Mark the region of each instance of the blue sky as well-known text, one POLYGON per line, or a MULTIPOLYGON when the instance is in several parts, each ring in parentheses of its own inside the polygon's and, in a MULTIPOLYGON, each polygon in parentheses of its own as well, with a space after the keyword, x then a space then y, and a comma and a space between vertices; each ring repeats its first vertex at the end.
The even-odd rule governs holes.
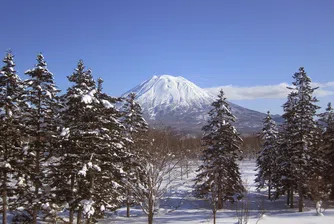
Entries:
MULTIPOLYGON (((34 65, 36 54, 42 52, 49 65, 49 69, 53 72, 58 86, 64 91, 69 85, 65 77, 71 74, 79 59, 83 59, 87 67, 92 68, 94 77, 102 77, 105 81, 104 90, 113 95, 119 95, 155 75, 167 74, 177 76, 182 76, 201 87, 210 87, 231 85, 240 89, 258 86, 268 89, 268 84, 273 86, 283 83, 291 83, 293 73, 303 65, 313 81, 322 84, 334 81, 334 76, 332 67, 334 60, 334 0, 280 0, 274 1, 262 0, 244 1, 212 0, 208 1, 194 0, 150 0, 131 0, 93 1, 73 0, 69 1, 59 0, 55 1, 35 0, 27 1, 13 0, 1 2, 1 15, 2 19, 0 41, 0 49, 4 55, 6 50, 11 48, 15 54, 18 72, 24 78, 23 72, 34 65)), ((275 113, 281 113, 281 104, 286 100, 282 97, 265 99, 260 96, 251 99, 236 98, 231 100, 239 105, 264 112, 269 109, 275 113)), ((329 85, 327 95, 319 97, 322 106, 333 100, 333 86, 329 85)))

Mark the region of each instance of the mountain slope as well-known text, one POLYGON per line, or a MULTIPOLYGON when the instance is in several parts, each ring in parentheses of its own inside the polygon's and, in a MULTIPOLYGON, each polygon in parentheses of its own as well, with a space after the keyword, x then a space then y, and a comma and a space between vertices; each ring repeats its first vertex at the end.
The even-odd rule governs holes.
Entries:
MULTIPOLYGON (((178 131, 186 133, 201 133, 201 127, 205 125, 208 117, 208 112, 211 108, 211 103, 217 98, 203 89, 193 83, 182 77, 175 77, 168 75, 163 75, 161 76, 154 76, 149 80, 142 83, 124 94, 122 95, 124 96, 131 92, 135 92, 137 95, 137 101, 142 107, 145 119, 152 125, 164 125, 169 126, 178 131)), ((244 108, 230 102, 232 112, 237 118, 236 126, 240 133, 250 133, 259 132, 262 127, 262 122, 266 115, 262 113, 244 108)))

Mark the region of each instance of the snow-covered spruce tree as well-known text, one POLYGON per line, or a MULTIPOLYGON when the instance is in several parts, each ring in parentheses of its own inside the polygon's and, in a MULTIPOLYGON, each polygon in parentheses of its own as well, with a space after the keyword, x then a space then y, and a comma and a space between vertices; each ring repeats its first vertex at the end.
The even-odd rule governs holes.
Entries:
POLYGON ((97 118, 97 131, 99 134, 99 138, 94 145, 98 146, 97 150, 94 153, 95 163, 100 165, 101 171, 95 175, 95 185, 93 189, 93 194, 91 193, 93 199, 96 212, 95 216, 103 214, 104 209, 114 210, 118 208, 125 199, 123 178, 128 175, 125 171, 131 162, 131 158, 134 158, 133 153, 127 151, 125 147, 129 141, 123 134, 124 132, 124 126, 119 121, 122 114, 116 109, 115 104, 121 101, 121 99, 112 97, 102 91, 102 79, 99 79, 97 92, 95 96, 98 101, 95 118, 97 118))
POLYGON ((125 128, 126 134, 132 141, 130 142, 131 144, 129 147, 136 151, 141 152, 146 149, 144 147, 147 145, 148 141, 146 133, 148 130, 148 125, 143 116, 142 110, 140 105, 135 101, 136 96, 135 93, 129 93, 127 97, 125 99, 125 103, 124 103, 121 111, 122 115, 122 123, 125 128))
POLYGON ((223 202, 227 200, 234 200, 241 197, 244 190, 241 179, 238 165, 236 162, 240 149, 240 145, 242 141, 236 129, 232 124, 236 119, 230 111, 230 107, 224 96, 223 90, 221 90, 218 96, 218 99, 212 103, 212 108, 209 113, 209 117, 208 124, 203 127, 204 135, 201 139, 207 147, 207 149, 203 151, 202 160, 203 164, 199 168, 195 181, 195 185, 199 196, 204 196, 210 198, 212 203, 214 215, 218 209, 223 209, 223 202))
POLYGON ((82 221, 82 214, 91 222, 93 215, 103 212, 104 208, 113 209, 117 208, 121 200, 119 190, 123 188, 120 185, 123 172, 123 162, 129 157, 128 153, 124 152, 124 143, 121 135, 122 127, 118 120, 120 113, 114 108, 115 99, 102 92, 102 80, 100 80, 98 86, 96 86, 91 74, 91 70, 85 70, 83 62, 79 61, 78 65, 73 74, 67 78, 73 84, 62 97, 64 104, 64 109, 62 118, 65 126, 62 135, 64 139, 62 146, 63 157, 59 163, 62 170, 62 174, 66 177, 59 181, 61 192, 58 194, 69 203, 70 214, 69 221, 73 223, 74 212, 77 211, 77 222, 82 221))
POLYGON ((91 137, 86 136, 87 132, 92 130, 89 123, 93 114, 92 108, 92 104, 95 99, 94 95, 96 92, 96 86, 90 71, 86 71, 84 66, 83 61, 79 61, 77 67, 73 73, 68 79, 73 85, 67 89, 67 91, 61 98, 64 108, 61 114, 62 121, 64 126, 61 135, 63 139, 60 152, 63 155, 60 159, 58 165, 58 169, 60 173, 58 182, 58 197, 69 204, 69 222, 73 224, 74 216, 74 212, 77 211, 79 220, 80 221, 82 212, 82 208, 79 209, 80 201, 84 199, 84 192, 81 191, 84 187, 83 182, 84 177, 79 175, 79 171, 83 169, 84 165, 89 162, 91 156, 91 137))
POLYGON ((279 133, 278 144, 278 150, 276 161, 276 169, 274 173, 274 180, 273 182, 275 186, 275 199, 286 192, 287 194, 287 203, 292 209, 294 205, 293 200, 293 194, 296 188, 296 177, 294 172, 291 172, 295 169, 293 161, 291 160, 292 156, 292 144, 295 140, 293 136, 297 128, 295 124, 296 110, 295 110, 297 102, 297 96, 296 92, 291 92, 287 98, 287 102, 283 106, 284 113, 282 117, 284 118, 284 122, 282 125, 281 132, 279 133))
POLYGON ((14 179, 16 179, 20 169, 20 164, 19 164, 21 152, 22 132, 21 134, 22 126, 21 122, 22 120, 22 96, 24 89, 23 83, 15 71, 15 64, 13 60, 14 57, 10 51, 9 51, 3 60, 4 64, 0 71, 0 162, 1 182, 0 182, 2 197, 2 223, 7 224, 7 208, 12 205, 8 199, 8 198, 14 194, 15 188, 10 183, 9 174, 14 179))
POLYGON ((304 205, 304 198, 309 192, 310 187, 309 185, 310 177, 314 174, 319 172, 316 170, 320 168, 315 164, 319 164, 320 156, 316 153, 316 142, 318 141, 317 136, 318 131, 317 129, 317 125, 314 119, 316 112, 316 110, 320 108, 315 104, 319 100, 312 96, 315 89, 311 87, 311 80, 307 75, 302 66, 293 76, 294 80, 291 90, 296 92, 297 101, 294 109, 295 113, 293 119, 294 133, 292 133, 291 152, 292 153, 291 160, 294 167, 291 171, 295 174, 299 199, 299 211, 302 212, 304 205))
POLYGON ((37 223, 37 216, 42 204, 47 200, 45 192, 49 187, 46 169, 46 165, 52 154, 54 142, 57 141, 56 136, 57 129, 55 117, 58 110, 59 104, 57 95, 59 91, 55 85, 52 73, 48 70, 47 65, 42 54, 37 55, 37 65, 24 73, 30 77, 25 82, 26 87, 25 92, 25 97, 26 104, 30 106, 26 108, 24 121, 25 127, 24 132, 28 141, 25 144, 24 150, 25 158, 24 174, 26 178, 25 185, 22 189, 22 195, 20 195, 23 205, 32 215, 32 223, 37 223))
POLYGON ((325 112, 319 115, 320 119, 319 119, 324 127, 323 128, 322 139, 322 143, 321 148, 323 157, 326 162, 327 168, 326 166, 325 179, 326 183, 327 183, 330 194, 330 199, 334 201, 334 110, 329 102, 325 112))
POLYGON ((143 167, 141 167, 143 159, 145 159, 147 155, 146 154, 145 148, 147 148, 148 141, 147 137, 148 125, 144 118, 143 119, 142 110, 139 104, 135 101, 136 93, 129 93, 125 100, 122 109, 122 123, 125 127, 125 131, 124 135, 132 141, 127 141, 126 147, 129 152, 133 155, 131 162, 128 167, 124 167, 127 174, 125 187, 126 193, 127 217, 130 217, 130 206, 135 202, 131 194, 131 187, 126 185, 136 185, 138 181, 140 181, 143 174, 143 167))
POLYGON ((271 116, 269 110, 266 117, 264 120, 264 124, 262 132, 262 138, 263 142, 262 145, 261 150, 257 159, 257 169, 258 173, 255 180, 258 184, 257 189, 261 188, 268 187, 268 199, 271 199, 271 191, 274 184, 274 174, 277 168, 276 164, 278 141, 278 132, 276 124, 273 120, 271 116))

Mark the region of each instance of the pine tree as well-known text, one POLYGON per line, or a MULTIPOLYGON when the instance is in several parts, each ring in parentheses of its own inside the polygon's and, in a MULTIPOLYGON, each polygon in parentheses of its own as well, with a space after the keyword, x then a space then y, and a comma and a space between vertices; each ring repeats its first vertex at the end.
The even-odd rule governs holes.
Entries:
POLYGON ((127 151, 125 146, 130 142, 122 134, 125 130, 123 125, 120 122, 121 115, 120 111, 116 109, 115 104, 122 99, 112 97, 102 91, 102 79, 99 79, 96 97, 98 104, 96 104, 97 111, 95 116, 96 120, 96 129, 99 136, 94 145, 96 145, 97 149, 94 153, 95 163, 100 165, 101 171, 96 174, 95 189, 94 187, 92 197, 95 204, 95 209, 98 214, 102 214, 105 208, 112 210, 114 210, 119 207, 124 198, 124 191, 123 180, 127 174, 126 171, 126 167, 130 164, 133 157, 133 153, 127 151))
POLYGON ((290 88, 296 95, 296 103, 293 108, 294 114, 289 124, 293 130, 291 133, 291 155, 290 160, 293 167, 291 170, 296 179, 294 180, 297 184, 297 188, 299 196, 299 212, 303 211, 304 198, 309 192, 310 188, 309 183, 311 174, 318 173, 316 164, 318 163, 319 155, 317 155, 314 143, 317 141, 317 137, 316 133, 318 132, 316 123, 314 117, 316 114, 316 110, 320 108, 315 104, 319 100, 312 96, 315 89, 311 87, 311 80, 307 75, 302 66, 292 77, 296 80, 292 83, 294 87, 290 88))
POLYGON ((215 214, 217 209, 221 209, 223 206, 223 201, 235 199, 235 195, 241 196, 244 190, 241 180, 239 168, 236 161, 242 140, 232 124, 236 119, 230 111, 230 107, 224 96, 223 90, 221 90, 218 96, 218 99, 212 103, 212 108, 209 113, 209 117, 208 124, 203 127, 204 135, 202 140, 207 147, 203 152, 202 160, 203 164, 199 168, 195 183, 199 195, 205 196, 210 198, 213 206, 213 213, 215 214))
MULTIPOLYGON (((139 104, 135 101, 136 93, 129 93, 122 108, 122 123, 125 128, 125 136, 131 140, 125 145, 128 151, 133 154, 132 162, 128 164, 129 166, 125 168, 128 173, 127 178, 127 184, 135 185, 141 179, 140 175, 143 175, 142 171, 144 167, 141 167, 143 158, 145 160, 145 152, 144 147, 148 145, 147 133, 148 129, 148 125, 142 115, 142 110, 139 104)), ((134 201, 131 196, 131 187, 125 185, 126 189, 126 197, 127 213, 127 217, 130 217, 130 205, 134 203, 134 201)))
POLYGON ((291 159, 292 155, 291 147, 294 140, 293 136, 296 127, 294 118, 296 113, 295 108, 297 101, 297 95, 295 92, 291 92, 288 96, 287 102, 283 106, 284 113, 282 117, 284 118, 284 122, 282 126, 282 130, 279 134, 279 139, 278 141, 279 145, 278 152, 278 156, 276 160, 277 168, 276 172, 274 174, 274 180, 276 192, 275 195, 275 199, 276 199, 285 192, 287 192, 287 203, 292 209, 294 205, 293 200, 293 194, 296 187, 295 176, 292 170, 295 170, 294 165, 291 159))
POLYGON ((22 127, 21 123, 22 119, 22 96, 24 88, 23 83, 15 71, 15 64, 13 60, 14 57, 10 51, 6 55, 3 61, 5 64, 0 71, 0 163, 1 183, 0 183, 2 195, 2 223, 7 224, 7 209, 11 204, 9 203, 8 196, 14 195, 15 188, 10 184, 9 173, 13 179, 18 179, 17 175, 19 174, 20 166, 18 162, 20 157, 21 145, 22 127))
POLYGON ((89 135, 89 131, 92 131, 92 127, 90 127, 90 122, 94 114, 92 102, 96 101, 95 95, 96 93, 96 86, 90 71, 85 69, 83 62, 80 60, 74 72, 68 79, 73 84, 61 98, 64 108, 61 114, 62 121, 64 126, 61 135, 63 139, 60 152, 63 156, 59 159, 58 168, 60 175, 57 188, 60 189, 57 196, 69 204, 69 208, 70 212, 69 217, 69 222, 73 224, 74 216, 74 212, 78 211, 78 222, 80 222, 82 217, 82 207, 80 207, 80 202, 85 198, 85 175, 79 175, 79 172, 82 171, 89 161, 92 155, 92 151, 90 148, 92 145, 92 140, 89 135))
POLYGON ((46 198, 49 184, 48 177, 47 168, 46 166, 53 152, 53 146, 55 142, 57 133, 56 118, 59 105, 57 94, 60 92, 55 85, 52 73, 48 70, 47 65, 42 54, 37 55, 37 63, 35 67, 25 72, 29 77, 25 82, 26 86, 25 94, 26 96, 26 104, 30 106, 25 110, 25 118, 24 122, 25 126, 25 135, 28 141, 25 145, 25 164, 24 168, 25 180, 26 180, 23 195, 21 195, 22 202, 32 214, 33 218, 32 222, 37 224, 37 216, 41 207, 48 199, 46 198))
POLYGON ((62 169, 62 175, 67 177, 60 181, 62 187, 62 191, 58 193, 69 203, 70 211, 70 223, 73 223, 74 212, 77 211, 77 222, 79 223, 82 219, 82 213, 90 222, 97 213, 101 214, 105 208, 114 209, 119 206, 120 196, 119 190, 122 189, 121 182, 123 166, 130 155, 124 151, 124 140, 121 135, 124 129, 118 120, 121 115, 114 105, 118 100, 102 92, 102 80, 99 80, 97 87, 94 81, 90 70, 86 70, 82 61, 79 61, 78 65, 73 74, 67 78, 73 84, 62 97, 64 104, 64 109, 62 118, 64 123, 62 153, 64 155, 59 164, 62 169))
POLYGON ((321 146, 323 158, 326 162, 325 175, 325 179, 328 185, 328 187, 330 194, 330 199, 334 201, 334 146, 334 110, 331 105, 331 103, 328 103, 327 107, 325 112, 319 115, 321 123, 322 123, 324 127, 323 129, 322 138, 323 142, 321 146))
POLYGON ((276 165, 278 136, 278 132, 275 121, 273 121, 269 111, 268 112, 266 117, 264 120, 264 126, 262 132, 262 140, 263 138, 262 148, 257 159, 257 168, 258 172, 257 177, 255 180, 258 184, 257 189, 261 188, 268 187, 268 199, 271 199, 271 191, 274 184, 274 174, 276 169, 277 169, 276 165))
POLYGON ((145 146, 146 145, 148 141, 145 133, 146 133, 148 129, 148 125, 143 116, 142 110, 140 105, 135 101, 136 96, 135 93, 129 93, 122 108, 122 123, 125 127, 126 135, 128 135, 132 141, 131 142, 131 148, 135 148, 137 152, 138 151, 143 151, 143 146, 145 146))

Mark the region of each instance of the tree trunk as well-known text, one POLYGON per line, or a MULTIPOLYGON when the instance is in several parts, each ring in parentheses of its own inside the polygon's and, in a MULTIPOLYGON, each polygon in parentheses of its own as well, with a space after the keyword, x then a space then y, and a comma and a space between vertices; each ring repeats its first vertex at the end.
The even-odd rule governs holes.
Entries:
POLYGON ((223 201, 220 199, 219 198, 217 205, 217 209, 223 209, 223 201))
POLYGON ((126 216, 129 217, 130 217, 130 205, 129 196, 130 198, 129 193, 129 189, 127 189, 126 194, 127 194, 127 198, 126 202, 127 208, 126 216))
MULTIPOLYGON (((39 201, 39 178, 35 177, 37 176, 35 175, 40 176, 40 158, 41 140, 42 142, 40 131, 41 129, 39 121, 41 117, 41 91, 39 91, 38 94, 38 103, 36 106, 38 111, 37 112, 37 116, 38 120, 37 125, 37 134, 36 138, 37 136, 36 146, 35 144, 36 149, 35 154, 36 152, 35 165, 35 173, 33 177, 34 179, 35 193, 34 191, 35 200, 39 201)), ((35 204, 33 208, 33 223, 36 224, 37 224, 37 219, 39 208, 38 209, 38 204, 35 204)))
POLYGON ((287 205, 290 205, 290 190, 291 189, 287 190, 287 205))
POLYGON ((127 201, 127 209, 126 216, 129 217, 130 217, 130 204, 128 200, 127 201))
POLYGON ((290 193, 290 208, 294 208, 294 192, 293 188, 291 188, 290 193))
POLYGON ((222 194, 220 190, 220 188, 218 193, 217 197, 218 195, 217 207, 216 207, 218 210, 223 209, 223 205, 222 194))
MULTIPOLYGON (((95 175, 93 174, 91 174, 90 177, 90 187, 89 185, 90 193, 90 197, 88 198, 92 199, 94 194, 95 175)), ((86 222, 86 224, 90 224, 91 222, 92 216, 88 216, 90 217, 87 217, 86 222)), ((82 215, 82 210, 81 213, 82 215)))
POLYGON ((3 174, 4 175, 3 178, 3 186, 2 195, 3 209, 3 213, 2 222, 3 224, 7 224, 7 188, 6 184, 7 174, 5 170, 3 174))
MULTIPOLYGON (((38 150, 36 150, 36 158, 35 163, 36 161, 35 167, 35 175, 39 175, 40 171, 39 163, 40 157, 40 151, 38 150)), ((37 200, 38 200, 39 192, 39 185, 38 181, 39 181, 37 177, 35 176, 34 175, 35 189, 34 195, 37 200)), ((38 212, 39 210, 38 205, 35 204, 33 208, 33 223, 36 224, 37 224, 37 220, 38 212)), ((39 146, 39 144, 37 144, 37 149, 39 146)), ((40 138, 37 139, 40 140, 40 138)))
POLYGON ((268 189, 268 200, 272 199, 271 198, 271 186, 269 184, 268 189))
POLYGON ((151 211, 149 211, 148 218, 148 224, 153 224, 153 212, 151 211))
POLYGON ((182 162, 180 167, 181 171, 181 180, 183 180, 183 164, 182 162))
POLYGON ((35 205, 33 209, 33 224, 37 224, 37 219, 38 209, 36 205, 35 205))
MULTIPOLYGON (((69 223, 72 224, 73 224, 74 218, 74 205, 72 204, 70 204, 69 220, 69 223)), ((71 181, 70 185, 71 189, 71 192, 73 192, 74 186, 74 182, 75 178, 73 173, 71 176, 71 181)))
POLYGON ((81 224, 82 216, 82 208, 81 206, 78 210, 77 217, 77 224, 81 224))
MULTIPOLYGON (((170 182, 171 178, 171 173, 169 170, 168 174, 168 182, 170 182)), ((169 169, 170 170, 171 166, 169 163, 168 171, 169 169)))
POLYGON ((214 209, 213 214, 213 224, 216 224, 216 211, 214 209))
POLYGON ((303 212, 304 201, 303 199, 302 184, 300 183, 298 183, 298 188, 299 200, 299 204, 298 202, 299 206, 299 212, 303 212))
POLYGON ((153 224, 154 208, 154 204, 152 192, 150 192, 149 200, 148 209, 148 224, 153 224))
POLYGON ((70 208, 69 215, 69 224, 73 224, 74 214, 74 209, 72 208, 70 208))

